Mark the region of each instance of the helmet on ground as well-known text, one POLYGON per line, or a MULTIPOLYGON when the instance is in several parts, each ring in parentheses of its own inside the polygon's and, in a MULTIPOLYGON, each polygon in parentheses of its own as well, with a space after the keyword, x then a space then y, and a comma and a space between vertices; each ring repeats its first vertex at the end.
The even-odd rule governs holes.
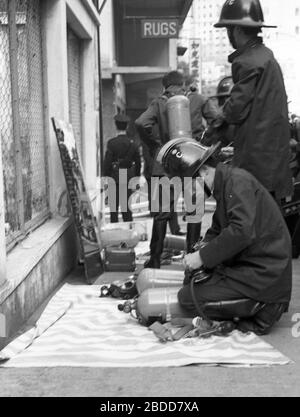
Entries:
POLYGON ((166 173, 172 177, 188 178, 195 177, 197 174, 199 169, 211 158, 218 154, 220 150, 220 142, 210 147, 201 146, 196 140, 180 138, 182 139, 175 139, 170 141, 162 147, 157 157, 157 161, 161 163, 166 173))
POLYGON ((223 78, 219 83, 217 89, 216 97, 225 97, 230 96, 230 94, 234 84, 231 76, 230 76, 223 78))
POLYGON ((265 27, 274 28, 277 26, 271 26, 265 25, 263 11, 259 0, 227 0, 223 6, 219 22, 214 25, 217 29, 218 28, 233 26, 237 26, 258 28, 265 27))

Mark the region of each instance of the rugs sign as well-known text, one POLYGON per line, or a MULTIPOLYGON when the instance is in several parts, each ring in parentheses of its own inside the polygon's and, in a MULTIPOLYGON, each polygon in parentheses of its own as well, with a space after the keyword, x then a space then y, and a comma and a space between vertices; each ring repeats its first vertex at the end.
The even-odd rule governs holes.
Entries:
POLYGON ((142 20, 142 38, 179 38, 179 24, 178 20, 174 19, 154 19, 150 20, 142 20))

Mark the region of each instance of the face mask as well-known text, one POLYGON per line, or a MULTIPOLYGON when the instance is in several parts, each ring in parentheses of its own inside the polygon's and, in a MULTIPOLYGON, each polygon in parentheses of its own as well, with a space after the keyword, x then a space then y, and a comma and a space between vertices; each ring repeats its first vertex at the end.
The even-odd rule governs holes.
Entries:
POLYGON ((236 41, 234 35, 234 31, 235 27, 228 27, 227 29, 227 33, 230 43, 234 49, 238 49, 236 41))

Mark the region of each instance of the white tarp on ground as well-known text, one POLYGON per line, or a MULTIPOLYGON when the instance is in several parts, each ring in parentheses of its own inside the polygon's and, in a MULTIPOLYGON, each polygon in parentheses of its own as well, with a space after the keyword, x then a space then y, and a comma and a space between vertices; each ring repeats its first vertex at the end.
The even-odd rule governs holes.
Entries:
POLYGON ((140 325, 130 316, 118 311, 118 300, 99 298, 100 286, 79 286, 66 284, 51 300, 34 328, 17 338, 0 353, 0 360, 9 359, 1 364, 5 367, 54 367, 58 366, 83 367, 176 367, 194 364, 237 366, 260 366, 283 365, 290 363, 290 360, 260 338, 252 334, 244 335, 236 331, 230 336, 225 338, 215 337, 208 339, 186 339, 165 344, 160 343, 151 331, 140 325))

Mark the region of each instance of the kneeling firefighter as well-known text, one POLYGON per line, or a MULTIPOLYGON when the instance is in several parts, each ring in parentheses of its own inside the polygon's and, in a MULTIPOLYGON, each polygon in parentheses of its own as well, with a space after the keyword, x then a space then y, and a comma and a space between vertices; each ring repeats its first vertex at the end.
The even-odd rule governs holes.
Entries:
POLYGON ((186 255, 184 262, 187 269, 192 272, 202 269, 209 272, 205 281, 201 280, 199 284, 190 285, 187 278, 177 295, 182 308, 195 316, 200 313, 197 306, 201 306, 203 312, 211 318, 220 320, 238 318, 244 318, 239 321, 238 328, 243 331, 252 331, 258 334, 266 334, 288 309, 291 297, 292 279, 291 238, 285 222, 278 206, 268 191, 248 171, 226 164, 218 163, 220 144, 207 148, 191 140, 178 139, 170 142, 161 149, 158 158, 169 175, 181 175, 181 177, 200 176, 204 181, 206 194, 213 193, 216 203, 216 208, 211 226, 201 244, 200 251, 186 255))

